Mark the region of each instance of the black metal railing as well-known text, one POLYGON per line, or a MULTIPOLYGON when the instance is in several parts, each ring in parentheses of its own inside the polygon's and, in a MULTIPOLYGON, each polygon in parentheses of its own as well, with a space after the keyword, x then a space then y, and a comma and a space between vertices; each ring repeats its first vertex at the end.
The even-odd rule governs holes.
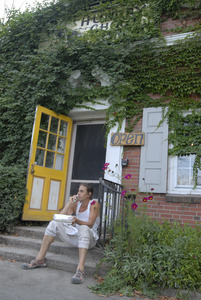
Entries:
POLYGON ((106 241, 112 238, 113 238, 114 222, 117 218, 121 212, 121 194, 122 186, 119 184, 106 180, 102 178, 99 178, 99 189, 98 202, 99 200, 101 210, 100 211, 100 217, 99 238, 99 243, 103 248, 105 245, 106 241))

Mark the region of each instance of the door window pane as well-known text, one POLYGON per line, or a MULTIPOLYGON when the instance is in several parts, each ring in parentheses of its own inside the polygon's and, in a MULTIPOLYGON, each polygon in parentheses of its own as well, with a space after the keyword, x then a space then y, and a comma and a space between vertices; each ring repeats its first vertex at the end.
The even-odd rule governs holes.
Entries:
POLYGON ((55 169, 58 170, 62 170, 63 169, 63 165, 64 157, 63 155, 57 154, 56 157, 55 169))
POLYGON ((39 131, 38 141, 37 146, 40 147, 45 148, 46 146, 47 133, 42 131, 39 131))
POLYGON ((56 155, 52 152, 49 152, 48 150, 47 154, 45 167, 49 168, 53 168, 54 162, 54 155, 56 155))
POLYGON ((42 113, 41 117, 40 128, 44 130, 48 130, 49 118, 49 116, 43 113, 42 113))
POLYGON ((35 162, 37 165, 42 166, 43 166, 44 159, 45 151, 41 149, 37 149, 36 153, 35 162))
POLYGON ((58 144, 57 152, 64 153, 65 151, 65 147, 66 139, 64 138, 59 137, 58 144))
POLYGON ((105 142, 105 126, 102 124, 96 124, 92 125, 78 125, 77 128, 76 142, 75 146, 74 159, 73 166, 72 179, 87 180, 97 180, 101 177, 103 177, 103 172, 102 168, 104 164, 105 160, 105 154, 106 150, 104 146, 105 142))
POLYGON ((56 144, 57 136, 52 134, 49 134, 48 149, 55 151, 56 147, 56 144))
POLYGON ((66 122, 62 120, 61 119, 60 125, 60 129, 59 134, 65 137, 67 136, 67 126, 68 126, 67 122, 66 122))
POLYGON ((59 120, 56 118, 52 117, 51 122, 50 128, 50 132, 57 133, 58 131, 58 124, 59 120))

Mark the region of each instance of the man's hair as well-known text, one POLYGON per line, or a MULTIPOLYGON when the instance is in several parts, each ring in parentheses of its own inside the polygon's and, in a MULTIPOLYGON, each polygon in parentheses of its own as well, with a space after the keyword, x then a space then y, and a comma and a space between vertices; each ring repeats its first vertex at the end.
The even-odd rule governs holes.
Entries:
POLYGON ((93 186, 89 183, 80 183, 80 187, 81 185, 86 187, 87 191, 87 193, 91 193, 91 198, 92 200, 93 192, 93 186))

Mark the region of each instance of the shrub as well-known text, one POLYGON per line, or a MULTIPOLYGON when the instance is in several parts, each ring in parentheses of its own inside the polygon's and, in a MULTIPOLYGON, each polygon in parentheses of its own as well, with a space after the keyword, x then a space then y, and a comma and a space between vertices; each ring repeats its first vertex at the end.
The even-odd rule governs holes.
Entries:
POLYGON ((156 296, 162 289, 169 288, 195 290, 201 290, 201 234, 199 226, 193 228, 187 225, 183 226, 179 224, 167 222, 160 223, 148 217, 144 214, 137 216, 130 211, 126 228, 121 228, 119 220, 116 225, 114 237, 110 244, 106 247, 104 252, 105 256, 105 261, 112 266, 106 277, 102 283, 92 288, 95 293, 110 294, 115 292, 119 292, 130 297, 135 289, 148 296, 156 296))
POLYGON ((0 165, 0 175, 1 173, 0 180, 0 230, 2 231, 9 230, 19 222, 22 212, 23 205, 25 200, 26 192, 26 179, 25 175, 26 173, 24 169, 20 166, 11 166, 7 167, 0 165))

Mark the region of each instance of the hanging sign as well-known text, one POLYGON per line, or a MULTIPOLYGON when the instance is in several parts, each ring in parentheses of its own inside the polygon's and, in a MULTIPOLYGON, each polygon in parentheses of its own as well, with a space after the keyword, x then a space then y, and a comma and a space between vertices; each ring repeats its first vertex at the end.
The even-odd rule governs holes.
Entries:
POLYGON ((111 23, 112 22, 109 22, 101 23, 99 20, 98 21, 94 15, 92 19, 88 18, 84 18, 81 20, 75 22, 75 25, 72 26, 72 29, 81 32, 85 32, 89 30, 93 30, 97 29, 106 30, 110 29, 111 23))
POLYGON ((111 139, 110 144, 113 146, 120 146, 124 145, 129 146, 140 146, 144 145, 144 134, 143 132, 137 133, 139 132, 122 133, 116 132, 118 133, 112 133, 111 135, 111 139))

